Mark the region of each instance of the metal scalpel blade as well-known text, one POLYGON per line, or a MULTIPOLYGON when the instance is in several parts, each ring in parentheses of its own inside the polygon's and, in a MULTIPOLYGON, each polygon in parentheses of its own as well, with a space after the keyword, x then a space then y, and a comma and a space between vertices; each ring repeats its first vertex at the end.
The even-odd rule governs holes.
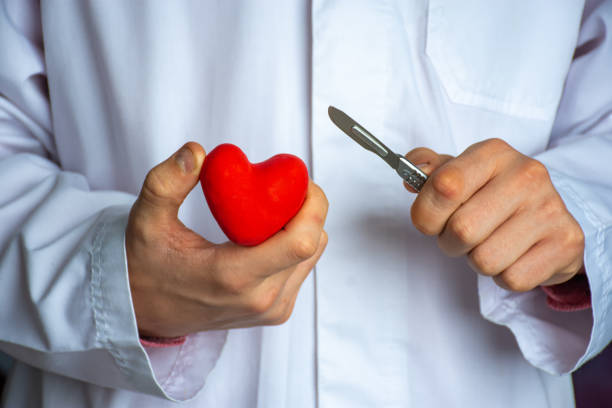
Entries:
POLYGON ((427 179, 427 175, 416 166, 404 157, 394 152, 357 122, 342 111, 332 106, 328 107, 328 113, 332 122, 351 138, 364 148, 374 153, 380 157, 386 162, 414 189, 419 192, 427 179))

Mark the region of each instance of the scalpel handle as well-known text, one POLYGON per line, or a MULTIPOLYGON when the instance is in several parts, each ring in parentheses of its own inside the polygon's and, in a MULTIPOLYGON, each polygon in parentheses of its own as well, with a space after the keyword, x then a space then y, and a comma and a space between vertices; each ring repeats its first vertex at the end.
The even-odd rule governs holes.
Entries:
POLYGON ((428 177, 425 173, 412 163, 404 157, 398 154, 399 164, 397 168, 397 173, 413 188, 418 192, 420 192, 425 182, 427 181, 428 177))

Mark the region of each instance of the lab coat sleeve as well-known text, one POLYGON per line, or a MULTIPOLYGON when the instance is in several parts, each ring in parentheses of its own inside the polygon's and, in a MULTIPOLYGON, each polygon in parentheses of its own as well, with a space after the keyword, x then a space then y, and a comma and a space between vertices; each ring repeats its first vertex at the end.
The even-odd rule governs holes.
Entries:
POLYGON ((479 277, 481 311, 486 318, 509 327, 514 334, 525 358, 534 365, 550 373, 561 374, 574 370, 599 353, 612 340, 612 320, 608 316, 612 308, 612 187, 612 92, 610 67, 612 63, 612 3, 599 1, 587 2, 577 48, 567 79, 564 93, 553 129, 549 149, 535 157, 547 166, 553 183, 568 209, 581 226, 585 235, 584 265, 591 292, 591 309, 573 312, 560 312, 547 308, 543 291, 535 290, 525 294, 511 293, 495 286, 490 278, 479 277))
POLYGON ((124 247, 125 227, 134 196, 116 191, 92 191, 84 175, 62 169, 56 152, 46 83, 39 14, 36 1, 0 1, 0 349, 25 363, 43 370, 106 387, 127 389, 173 399, 188 399, 203 387, 206 377, 216 362, 225 340, 225 332, 211 332, 190 336, 183 345, 166 350, 145 350, 140 343, 130 293, 124 247))

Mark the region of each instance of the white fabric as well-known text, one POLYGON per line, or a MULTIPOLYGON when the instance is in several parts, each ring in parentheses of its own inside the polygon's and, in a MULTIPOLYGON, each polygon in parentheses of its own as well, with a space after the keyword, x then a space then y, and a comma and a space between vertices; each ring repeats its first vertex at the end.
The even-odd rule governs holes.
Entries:
MULTIPOLYGON (((443 407, 573 407, 570 370, 595 355, 612 337, 607 315, 610 308, 612 191, 609 159, 612 155, 608 67, 612 61, 608 32, 612 19, 611 4, 588 4, 580 33, 582 1, 540 0, 530 2, 350 0, 201 2, 197 1, 51 1, 1 0, 0 15, 0 348, 17 359, 2 402, 7 407, 51 406, 76 407, 172 406, 172 400, 189 400, 184 407, 443 407), (282 326, 194 334, 180 347, 146 350, 140 346, 130 297, 123 242, 127 214, 147 171, 189 140, 197 140, 208 150, 225 141, 241 146, 253 162, 283 151, 302 157, 330 200, 328 250, 302 288, 291 320, 282 326), (471 273, 464 260, 444 258, 432 238, 423 237, 410 224, 409 210, 413 197, 402 188, 400 180, 384 163, 349 140, 326 117, 330 103, 346 111, 400 153, 420 145, 455 155, 476 141, 496 136, 547 164, 558 189, 587 235, 585 262, 593 295, 593 311, 560 314, 547 309, 541 291, 514 295, 471 273), (577 59, 571 61, 578 40, 577 59)), ((181 207, 181 220, 210 240, 226 240, 209 213, 198 186, 181 207)))

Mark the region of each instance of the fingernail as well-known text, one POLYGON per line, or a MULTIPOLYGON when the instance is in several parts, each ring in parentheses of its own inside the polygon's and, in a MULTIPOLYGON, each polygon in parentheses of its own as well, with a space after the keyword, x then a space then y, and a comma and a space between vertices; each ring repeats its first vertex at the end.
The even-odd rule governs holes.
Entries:
POLYGON ((424 173, 429 174, 429 173, 431 169, 431 164, 429 163, 421 163, 415 165, 424 172, 424 173))
POLYGON ((181 169, 185 174, 189 174, 193 172, 195 166, 195 162, 193 153, 187 146, 183 146, 176 155, 175 159, 177 163, 181 169))

